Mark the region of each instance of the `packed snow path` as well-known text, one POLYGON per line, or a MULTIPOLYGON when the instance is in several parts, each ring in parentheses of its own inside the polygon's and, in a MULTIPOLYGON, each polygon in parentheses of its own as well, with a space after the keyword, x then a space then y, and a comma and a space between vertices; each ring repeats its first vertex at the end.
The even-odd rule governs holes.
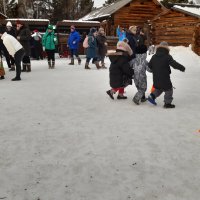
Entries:
MULTIPOLYGON (((0 105, 1 109, 0 120, 0 199, 13 200, 152 200, 198 200, 200 195, 200 135, 198 131, 200 127, 200 58, 190 51, 189 48, 178 47, 172 49, 172 54, 176 60, 186 66, 186 73, 172 70, 172 81, 174 85, 174 103, 177 108, 169 110, 163 109, 163 95, 157 99, 158 106, 153 106, 146 102, 139 106, 132 103, 132 98, 136 91, 134 85, 127 88, 126 93, 128 100, 111 100, 106 93, 109 88, 108 70, 97 70, 93 65, 91 70, 84 70, 84 58, 82 66, 68 66, 69 59, 56 59, 56 69, 49 70, 46 61, 32 61, 32 73, 22 73, 22 81, 16 82, 9 81, 14 77, 15 72, 10 72, 6 69, 6 79, 0 81, 0 105)), ((148 93, 152 84, 151 74, 148 73, 148 93)), ((107 58, 107 67, 109 62, 107 58)))

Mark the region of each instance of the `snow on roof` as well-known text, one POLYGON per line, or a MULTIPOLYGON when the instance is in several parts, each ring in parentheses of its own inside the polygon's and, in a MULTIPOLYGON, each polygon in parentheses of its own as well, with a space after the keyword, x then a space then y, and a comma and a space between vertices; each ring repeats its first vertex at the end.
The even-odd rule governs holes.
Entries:
POLYGON ((85 21, 81 19, 77 20, 62 20, 62 22, 66 22, 77 23, 88 23, 86 24, 91 23, 101 23, 98 21, 85 21))
POLYGON ((105 18, 110 16, 117 11, 132 1, 133 0, 119 0, 115 1, 115 2, 104 7, 99 8, 94 10, 79 20, 81 20, 85 21, 92 20, 101 18, 105 18))
POLYGON ((194 16, 198 18, 200 18, 200 7, 199 6, 197 7, 192 7, 182 6, 174 5, 172 9, 180 11, 190 15, 194 16))
POLYGON ((16 20, 23 21, 34 21, 32 22, 36 21, 39 22, 37 21, 45 22, 49 22, 49 20, 47 19, 30 19, 26 18, 28 19, 24 18, 10 18, 5 20, 10 21, 18 21, 16 20))

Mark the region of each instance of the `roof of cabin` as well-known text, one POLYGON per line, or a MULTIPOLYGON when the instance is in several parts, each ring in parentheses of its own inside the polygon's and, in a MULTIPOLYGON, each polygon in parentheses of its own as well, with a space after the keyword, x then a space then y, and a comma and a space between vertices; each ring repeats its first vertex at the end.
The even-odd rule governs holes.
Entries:
POLYGON ((196 5, 184 4, 174 4, 172 8, 171 9, 184 13, 189 15, 200 19, 200 5, 196 5))
POLYGON ((103 7, 98 8, 94 10, 82 18, 81 19, 81 20, 85 20, 85 21, 89 20, 93 20, 101 18, 106 18, 110 16, 117 11, 132 1, 133 0, 118 0, 110 4, 103 7))

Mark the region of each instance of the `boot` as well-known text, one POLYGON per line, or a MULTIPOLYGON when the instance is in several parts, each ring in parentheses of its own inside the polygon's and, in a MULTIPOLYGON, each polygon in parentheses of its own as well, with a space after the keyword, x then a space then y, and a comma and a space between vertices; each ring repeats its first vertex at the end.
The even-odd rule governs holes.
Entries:
POLYGON ((26 64, 23 63, 21 72, 26 72, 26 64))
POLYGON ((114 94, 112 90, 110 90, 106 91, 106 92, 113 101, 114 99, 113 93, 114 94))
POLYGON ((80 65, 81 64, 81 60, 79 56, 78 58, 78 64, 80 65))
POLYGON ((49 69, 53 68, 51 66, 51 61, 48 61, 48 65, 49 69))
POLYGON ((52 69, 56 68, 55 67, 55 61, 52 61, 52 69))
POLYGON ((31 64, 27 64, 27 72, 31 72, 31 64))
POLYGON ((100 69, 102 67, 100 66, 98 61, 94 61, 96 62, 93 64, 95 64, 97 69, 100 69))
POLYGON ((69 65, 74 65, 74 58, 71 58, 71 63, 70 61, 69 65))
POLYGON ((164 108, 175 108, 175 105, 170 103, 168 104, 165 103, 164 106, 164 108))
POLYGON ((85 69, 90 69, 89 64, 90 63, 86 62, 85 67, 85 69))
POLYGON ((107 69, 107 66, 106 68, 105 63, 101 63, 101 68, 103 69, 107 69))
POLYGON ((15 67, 14 66, 10 66, 12 67, 8 70, 11 71, 15 71, 15 67))

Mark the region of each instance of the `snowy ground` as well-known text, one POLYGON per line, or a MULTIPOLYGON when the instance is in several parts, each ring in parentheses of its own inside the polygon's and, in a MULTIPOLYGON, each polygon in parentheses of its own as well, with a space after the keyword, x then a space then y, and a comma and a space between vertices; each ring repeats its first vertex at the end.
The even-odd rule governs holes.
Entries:
MULTIPOLYGON (((172 110, 163 109, 163 96, 159 98, 157 108, 147 103, 137 106, 131 101, 136 90, 134 86, 130 86, 127 91, 128 100, 111 100, 104 92, 109 89, 108 70, 96 70, 93 65, 93 70, 84 70, 84 65, 68 66, 68 60, 60 59, 56 61, 56 70, 48 70, 46 61, 32 61, 32 73, 22 73, 22 81, 18 82, 9 81, 14 77, 15 72, 8 72, 7 68, 6 79, 0 81, 0 105, 1 109, 0 120, 0 199, 13 200, 139 200, 198 200, 200 195, 200 135, 198 131, 200 127, 200 77, 200 58, 187 48, 181 47, 174 47, 171 52, 175 59, 186 66, 186 73, 172 70, 172 81, 176 89, 174 93, 174 101, 176 108, 172 110)), ((151 76, 148 72, 148 92, 152 83, 151 76)))

